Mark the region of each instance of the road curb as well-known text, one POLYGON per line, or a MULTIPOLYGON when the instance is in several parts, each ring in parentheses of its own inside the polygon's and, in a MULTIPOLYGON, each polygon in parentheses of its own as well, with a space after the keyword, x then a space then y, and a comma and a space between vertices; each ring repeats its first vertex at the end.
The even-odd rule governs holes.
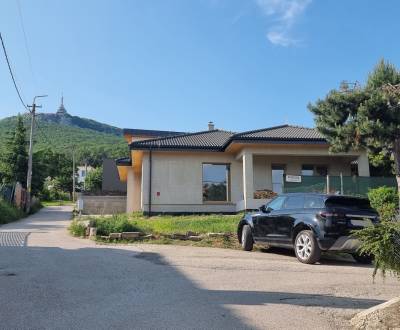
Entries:
POLYGON ((400 297, 397 297, 386 302, 373 307, 359 313, 354 316, 350 321, 353 328, 359 330, 379 329, 383 329, 400 330, 400 297))

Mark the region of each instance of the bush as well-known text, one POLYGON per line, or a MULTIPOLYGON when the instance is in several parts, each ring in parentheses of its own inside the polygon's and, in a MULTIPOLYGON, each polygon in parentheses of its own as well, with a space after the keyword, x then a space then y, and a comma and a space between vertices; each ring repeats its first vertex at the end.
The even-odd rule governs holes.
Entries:
POLYGON ((84 237, 85 235, 86 227, 83 223, 76 220, 73 220, 68 228, 70 233, 74 236, 79 237, 84 237))
POLYGON ((114 215, 113 217, 107 218, 92 219, 91 224, 97 228, 97 235, 102 235, 106 236, 112 233, 130 232, 135 231, 140 231, 133 223, 128 220, 126 216, 122 215, 114 215))
POLYGON ((3 224, 11 222, 19 219, 23 217, 24 217, 24 212, 21 210, 4 201, 0 199, 0 224, 3 224))
POLYGON ((380 216, 382 221, 392 220, 396 214, 399 201, 398 196, 398 192, 397 194, 396 188, 392 187, 383 186, 375 189, 370 189, 368 193, 368 197, 370 201, 372 207, 376 209, 380 216))
POLYGON ((373 276, 375 276, 379 268, 384 275, 388 271, 400 277, 400 222, 395 222, 385 221, 378 225, 365 228, 354 232, 353 235, 361 241, 360 253, 370 255, 374 257, 375 270, 374 271, 373 276))
POLYGON ((86 191, 95 193, 96 192, 101 191, 102 187, 102 179, 103 169, 102 167, 98 167, 88 172, 86 177, 85 180, 85 187, 86 191))

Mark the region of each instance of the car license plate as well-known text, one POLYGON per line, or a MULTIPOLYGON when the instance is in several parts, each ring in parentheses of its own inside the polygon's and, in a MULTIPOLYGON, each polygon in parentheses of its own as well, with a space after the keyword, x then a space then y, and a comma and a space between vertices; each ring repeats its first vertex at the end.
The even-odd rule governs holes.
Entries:
POLYGON ((364 227, 372 226, 373 224, 371 220, 369 219, 353 219, 352 218, 351 223, 353 226, 364 227))

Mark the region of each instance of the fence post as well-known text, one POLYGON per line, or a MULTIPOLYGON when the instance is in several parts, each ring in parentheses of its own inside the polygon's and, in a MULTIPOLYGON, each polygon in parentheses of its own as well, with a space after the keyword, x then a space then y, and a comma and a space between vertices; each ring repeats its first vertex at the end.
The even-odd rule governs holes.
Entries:
POLYGON ((329 182, 330 184, 329 180, 329 176, 327 173, 326 180, 326 193, 329 194, 330 189, 329 182))
POLYGON ((343 179, 343 175, 341 171, 340 173, 340 177, 341 191, 341 195, 344 195, 343 179))

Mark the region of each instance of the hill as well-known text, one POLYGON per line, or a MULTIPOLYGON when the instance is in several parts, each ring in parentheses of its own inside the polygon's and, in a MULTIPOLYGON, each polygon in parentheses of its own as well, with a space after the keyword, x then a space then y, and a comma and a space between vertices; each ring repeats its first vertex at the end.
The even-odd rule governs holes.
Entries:
MULTIPOLYGON (((67 114, 50 114, 38 113, 36 119, 37 127, 35 137, 35 151, 47 148, 60 153, 71 154, 73 148, 75 148, 78 161, 82 162, 86 159, 91 165, 100 165, 102 158, 106 157, 115 158, 124 157, 128 154, 128 150, 126 142, 123 138, 121 129, 116 127, 101 123, 93 120, 67 114)), ((15 126, 17 116, 0 119, 0 149, 2 148, 5 138, 9 132, 13 130, 15 126)), ((30 115, 26 113, 23 117, 25 125, 28 131, 30 126, 30 115)))

